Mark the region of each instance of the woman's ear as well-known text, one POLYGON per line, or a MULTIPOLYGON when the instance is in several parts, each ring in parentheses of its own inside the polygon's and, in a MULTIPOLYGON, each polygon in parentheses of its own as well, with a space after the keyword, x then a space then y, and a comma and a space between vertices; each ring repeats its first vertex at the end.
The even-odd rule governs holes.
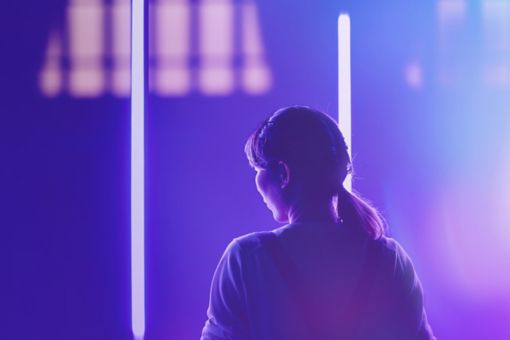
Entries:
POLYGON ((279 182, 281 189, 282 189, 286 188, 289 184, 290 180, 290 170, 287 164, 283 161, 279 161, 278 164, 278 176, 279 182))

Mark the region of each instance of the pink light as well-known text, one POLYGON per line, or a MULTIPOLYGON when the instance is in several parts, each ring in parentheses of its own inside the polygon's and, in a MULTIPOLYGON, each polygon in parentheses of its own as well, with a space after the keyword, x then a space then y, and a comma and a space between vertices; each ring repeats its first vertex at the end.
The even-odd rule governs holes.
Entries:
POLYGON ((105 79, 102 67, 102 59, 104 52, 104 8, 98 0, 84 1, 73 0, 68 10, 68 14, 70 35, 70 52, 71 68, 69 78, 69 90, 71 94, 80 97, 93 97, 101 95, 105 89, 105 79))
POLYGON ((115 0, 112 5, 112 55, 113 63, 111 91, 114 94, 118 96, 127 96, 130 92, 130 45, 131 41, 130 32, 130 12, 131 8, 129 1, 125 0, 115 0))
POLYGON ((242 3, 242 48, 245 59, 242 71, 242 84, 246 92, 250 94, 261 94, 267 92, 271 86, 271 76, 270 71, 264 60, 264 52, 256 5, 253 1, 242 3))
POLYGON ((233 15, 234 15, 232 2, 227 0, 206 0, 201 3, 199 14, 199 47, 202 58, 201 68, 199 74, 199 81, 200 87, 203 93, 211 95, 226 95, 232 92, 234 88, 234 77, 231 59, 233 52, 233 15))
POLYGON ((62 53, 61 42, 61 38, 55 30, 50 35, 46 52, 45 62, 39 76, 39 82, 41 90, 45 95, 50 97, 58 95, 62 90, 62 70, 60 64, 60 60, 62 53))
POLYGON ((156 3, 153 11, 155 20, 154 49, 157 61, 157 70, 153 73, 154 88, 159 95, 185 95, 189 93, 191 88, 191 74, 188 62, 190 55, 191 27, 191 12, 192 4, 188 1, 178 0, 169 2, 160 2, 156 3))
POLYGON ((404 72, 404 77, 407 84, 410 88, 416 89, 420 89, 423 85, 423 71, 421 65, 418 61, 412 61, 406 65, 404 72))

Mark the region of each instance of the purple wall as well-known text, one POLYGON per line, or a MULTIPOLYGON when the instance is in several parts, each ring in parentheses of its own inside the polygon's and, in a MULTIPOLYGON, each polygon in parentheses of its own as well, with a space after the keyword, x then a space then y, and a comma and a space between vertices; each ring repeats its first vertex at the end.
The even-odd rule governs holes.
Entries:
MULTIPOLYGON (((147 134, 147 339, 198 339, 205 317, 209 286, 214 268, 225 246, 233 238, 244 233, 276 227, 254 188, 254 174, 244 158, 243 143, 249 132, 276 107, 294 104, 310 105, 336 116, 336 21, 339 11, 350 11, 352 27, 353 152, 357 176, 353 186, 376 204, 387 218, 393 235, 402 243, 412 257, 423 284, 430 322, 439 339, 509 339, 508 323, 510 319, 510 234, 508 230, 510 195, 508 139, 510 124, 508 83, 498 86, 484 80, 485 69, 499 55, 505 60, 510 53, 492 51, 485 36, 482 4, 466 6, 463 24, 453 41, 442 46, 436 4, 409 5, 404 1, 368 5, 355 2, 259 0, 259 8, 264 42, 274 81, 272 92, 255 98, 238 92, 228 97, 211 98, 194 94, 180 98, 149 97, 147 134), (442 72, 454 69, 449 79, 442 72)), ((2 56, 0 83, 2 88, 0 148, 3 158, 0 172, 2 227, 1 339, 130 339, 129 222, 129 101, 108 97, 80 100, 64 96, 49 100, 41 97, 36 90, 36 75, 40 65, 49 28, 63 21, 65 1, 10 3, 1 16, 6 29, 1 30, 5 49, 2 56)))

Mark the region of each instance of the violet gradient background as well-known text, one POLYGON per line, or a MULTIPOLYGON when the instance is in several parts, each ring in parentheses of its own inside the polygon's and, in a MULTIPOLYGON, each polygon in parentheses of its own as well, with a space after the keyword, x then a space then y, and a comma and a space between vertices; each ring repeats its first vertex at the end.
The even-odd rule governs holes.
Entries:
MULTIPOLYGON (((508 151, 510 130, 510 88, 497 89, 484 85, 479 76, 488 56, 482 52, 483 40, 478 4, 468 6, 465 29, 445 60, 439 47, 435 2, 385 1, 258 1, 266 53, 273 75, 273 89, 266 95, 253 97, 240 93, 218 99, 194 94, 180 98, 150 98, 147 119, 147 339, 198 339, 205 317, 210 279, 221 253, 233 236, 277 227, 255 190, 252 172, 243 155, 243 142, 252 129, 277 107, 294 104, 310 105, 336 116, 336 19, 341 11, 349 11, 352 24, 352 95, 354 160, 357 177, 353 186, 380 208, 391 225, 391 234, 401 242, 412 257, 423 284, 430 322, 439 339, 510 339, 510 212, 510 171, 508 151), (415 59, 423 66, 424 86, 416 91, 404 82, 404 67, 415 59), (444 63, 455 68, 459 79, 451 86, 440 86, 434 79, 444 63)), ((45 100, 37 91, 37 78, 50 26, 64 21, 66 0, 5 2, 1 12, 0 114, 1 271, 0 288, 0 339, 130 339, 129 164, 130 127, 129 100, 110 97, 82 100, 65 96, 45 100)))

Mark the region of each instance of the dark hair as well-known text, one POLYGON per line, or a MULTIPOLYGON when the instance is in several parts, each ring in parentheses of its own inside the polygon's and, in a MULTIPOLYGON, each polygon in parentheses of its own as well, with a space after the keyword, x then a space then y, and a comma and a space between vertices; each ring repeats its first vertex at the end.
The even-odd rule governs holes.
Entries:
POLYGON ((343 183, 347 174, 352 173, 352 165, 344 138, 336 122, 329 116, 319 111, 303 106, 292 106, 277 110, 258 127, 249 137, 245 145, 245 152, 252 168, 270 169, 283 160, 288 166, 297 179, 304 187, 304 193, 326 195, 330 197, 337 196, 337 209, 340 220, 345 224, 371 238, 376 239, 384 235, 385 231, 385 225, 382 217, 376 209, 354 192, 350 192, 344 188, 343 183))

